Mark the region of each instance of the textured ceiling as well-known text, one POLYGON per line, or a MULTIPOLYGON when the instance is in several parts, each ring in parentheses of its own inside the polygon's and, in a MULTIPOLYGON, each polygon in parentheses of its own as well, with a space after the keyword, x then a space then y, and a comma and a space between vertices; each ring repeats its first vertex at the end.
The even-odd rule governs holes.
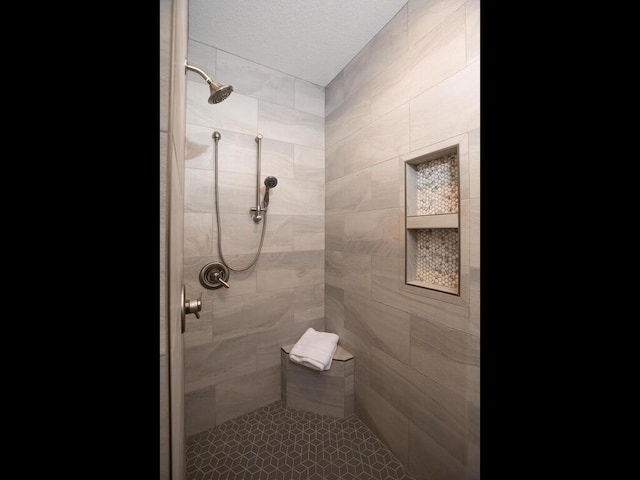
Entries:
POLYGON ((405 4, 408 0, 189 0, 189 37, 193 39, 255 62, 325 87, 345 66, 405 4))

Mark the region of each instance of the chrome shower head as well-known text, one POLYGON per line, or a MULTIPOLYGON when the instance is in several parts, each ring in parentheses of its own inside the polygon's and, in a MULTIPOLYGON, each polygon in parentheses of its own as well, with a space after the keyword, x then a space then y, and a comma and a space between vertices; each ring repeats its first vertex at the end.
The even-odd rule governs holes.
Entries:
POLYGON ((208 83, 210 90, 210 95, 208 101, 209 104, 216 104, 221 102, 227 98, 233 91, 233 87, 230 85, 223 85, 213 80, 202 70, 196 67, 189 65, 185 58, 185 71, 190 70, 199 74, 208 83))
POLYGON ((210 95, 208 101, 209 104, 216 104, 221 102, 227 98, 233 91, 233 87, 230 85, 222 85, 215 81, 209 79, 208 82, 210 90, 210 95))

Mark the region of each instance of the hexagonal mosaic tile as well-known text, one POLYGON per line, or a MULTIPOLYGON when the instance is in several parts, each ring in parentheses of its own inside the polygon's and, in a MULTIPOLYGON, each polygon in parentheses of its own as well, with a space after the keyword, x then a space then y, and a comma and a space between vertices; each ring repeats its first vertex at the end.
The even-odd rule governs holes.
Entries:
POLYGON ((457 289, 458 283, 459 245, 458 229, 422 229, 416 231, 416 243, 417 257, 416 276, 418 280, 457 289))
POLYGON ((416 170, 417 204, 417 215, 424 215, 458 213, 459 186, 459 174, 457 158, 457 154, 451 154, 417 165, 416 170))
POLYGON ((187 480, 356 480, 415 480, 356 415, 341 419, 300 410, 286 409, 281 402, 276 402, 190 437, 186 446, 186 464, 187 480))

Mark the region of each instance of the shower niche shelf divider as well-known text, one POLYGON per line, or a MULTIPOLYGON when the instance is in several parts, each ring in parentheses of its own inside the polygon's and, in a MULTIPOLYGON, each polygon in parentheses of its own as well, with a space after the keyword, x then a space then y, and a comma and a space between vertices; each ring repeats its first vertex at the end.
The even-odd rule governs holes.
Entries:
POLYGON ((451 146, 405 161, 405 229, 406 241, 405 256, 405 284, 460 296, 460 185, 459 144, 451 146))

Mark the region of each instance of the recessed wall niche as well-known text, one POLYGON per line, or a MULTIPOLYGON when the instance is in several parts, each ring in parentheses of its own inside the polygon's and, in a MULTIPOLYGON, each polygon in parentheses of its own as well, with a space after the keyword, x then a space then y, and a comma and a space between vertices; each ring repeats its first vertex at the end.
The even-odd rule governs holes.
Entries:
POLYGON ((406 284, 460 296, 460 182, 459 149, 458 144, 405 161, 406 262, 405 277, 406 284))

